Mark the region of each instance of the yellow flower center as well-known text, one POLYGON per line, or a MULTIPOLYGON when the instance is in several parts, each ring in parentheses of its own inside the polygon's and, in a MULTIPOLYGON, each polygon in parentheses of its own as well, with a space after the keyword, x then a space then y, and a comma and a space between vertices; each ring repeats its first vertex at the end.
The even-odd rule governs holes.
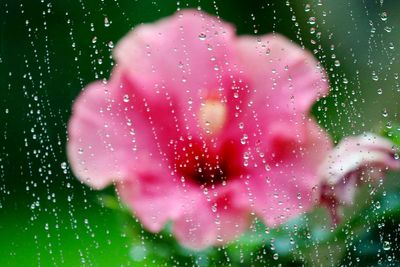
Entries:
POLYGON ((207 100, 200 109, 200 124, 207 134, 216 135, 222 130, 226 120, 227 114, 227 109, 225 104, 217 100, 207 100))

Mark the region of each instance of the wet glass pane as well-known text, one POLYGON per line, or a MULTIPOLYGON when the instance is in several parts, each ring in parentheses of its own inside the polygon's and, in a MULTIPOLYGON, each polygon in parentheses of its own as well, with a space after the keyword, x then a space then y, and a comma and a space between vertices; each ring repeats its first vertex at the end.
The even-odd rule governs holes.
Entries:
POLYGON ((392 266, 399 266, 400 185, 398 181, 400 164, 398 150, 400 144, 399 91, 400 2, 394 0, 226 1, 187 0, 177 1, 111 0, 90 1, 20 0, 0 0, 0 225, 0 266, 392 266))

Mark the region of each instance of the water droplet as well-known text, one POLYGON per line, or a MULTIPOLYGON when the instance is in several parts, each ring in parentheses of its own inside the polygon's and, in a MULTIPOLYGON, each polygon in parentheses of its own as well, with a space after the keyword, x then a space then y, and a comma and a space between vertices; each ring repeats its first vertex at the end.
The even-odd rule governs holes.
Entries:
POLYGON ((61 168, 64 169, 68 168, 67 167, 67 163, 66 162, 62 162, 61 164, 61 168))
POLYGON ((130 100, 129 95, 125 94, 123 97, 123 101, 126 103, 128 103, 130 100))
POLYGON ((109 27, 111 23, 111 21, 107 18, 109 17, 105 17, 104 20, 104 25, 105 27, 109 27))
POLYGON ((387 12, 382 12, 380 15, 382 21, 386 21, 388 19, 388 15, 387 12))
POLYGON ((271 169, 270 165, 266 164, 265 165, 265 169, 266 171, 270 171, 271 169))
POLYGON ((388 118, 388 112, 386 108, 384 110, 383 108, 382 115, 382 116, 386 118, 387 116, 388 118))
POLYGON ((207 40, 206 39, 207 37, 205 33, 200 33, 198 36, 201 41, 207 40))
POLYGON ((246 144, 246 139, 247 141, 248 137, 246 134, 244 134, 240 141, 241 141, 242 146, 243 145, 246 144))
POLYGON ((211 210, 212 208, 212 212, 215 212, 213 213, 217 212, 217 208, 216 205, 212 205, 211 210))
POLYGON ((384 26, 384 30, 389 33, 393 30, 392 29, 390 26, 386 26, 385 28, 384 26))
POLYGON ((391 245, 389 241, 384 241, 383 244, 383 248, 386 252, 387 251, 391 249, 391 245))

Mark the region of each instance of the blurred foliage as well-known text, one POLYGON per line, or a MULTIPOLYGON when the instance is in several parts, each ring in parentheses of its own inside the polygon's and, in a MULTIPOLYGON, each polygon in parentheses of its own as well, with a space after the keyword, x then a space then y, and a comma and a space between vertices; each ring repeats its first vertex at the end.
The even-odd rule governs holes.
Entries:
MULTIPOLYGON (((131 253, 132 259, 144 266, 275 266, 280 264, 284 266, 299 266, 305 264, 309 266, 362 265, 392 265, 399 262, 397 252, 400 245, 400 198, 397 193, 392 192, 388 194, 386 192, 374 198, 371 206, 363 209, 358 213, 353 214, 349 219, 336 227, 332 225, 316 222, 312 217, 321 215, 321 209, 291 221, 277 228, 270 229, 256 219, 248 232, 243 234, 241 238, 222 247, 211 248, 198 252, 185 249, 173 237, 170 226, 166 227, 160 234, 147 233, 137 220, 133 218, 129 209, 121 206, 120 202, 115 198, 109 195, 103 195, 100 199, 104 206, 114 210, 125 220, 124 225, 130 225, 126 229, 133 243, 131 253)), ((370 193, 376 195, 376 189, 369 189, 370 193)))
POLYGON ((180 247, 171 236, 168 229, 159 235, 147 233, 114 199, 112 188, 104 191, 109 196, 98 202, 98 193, 79 183, 70 172, 65 154, 66 128, 72 103, 83 87, 95 79, 107 78, 113 66, 112 47, 132 28, 140 23, 151 22, 174 13, 178 8, 199 7, 234 24, 239 34, 263 34, 273 32, 282 33, 314 53, 328 71, 332 87, 330 96, 321 100, 314 106, 313 113, 335 140, 367 130, 379 131, 383 127, 388 128, 387 135, 399 145, 400 135, 398 126, 383 125, 382 118, 390 123, 397 120, 400 65, 396 58, 400 37, 396 27, 400 22, 400 2, 395 0, 375 1, 281 1, 218 1, 212 0, 170 1, 108 0, 95 1, 73 0, 58 1, 44 0, 0 0, 0 133, 0 266, 167 266, 181 264, 185 266, 274 266, 280 263, 284 266, 313 265, 395 265, 399 263, 396 253, 399 249, 399 184, 394 174, 371 198, 368 186, 360 193, 355 205, 347 209, 348 221, 332 230, 326 213, 321 208, 277 229, 266 230, 258 221, 240 240, 225 247, 195 253, 180 247), (382 13, 389 12, 388 20, 382 20, 382 13), (316 24, 310 24, 310 18, 315 18, 316 24))

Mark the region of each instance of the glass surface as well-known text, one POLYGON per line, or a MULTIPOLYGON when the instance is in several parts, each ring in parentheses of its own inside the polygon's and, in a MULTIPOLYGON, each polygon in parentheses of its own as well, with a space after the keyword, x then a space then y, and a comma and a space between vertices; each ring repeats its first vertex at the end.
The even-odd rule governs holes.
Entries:
MULTIPOLYGON (((311 0, 307 1, 158 1, 108 0, 104 1, 0 0, 0 221, 0 266, 277 266, 360 266, 399 266, 400 186, 396 164, 400 142, 399 95, 400 2, 394 0, 364 1, 311 0), (246 211, 252 223, 242 232, 234 220, 241 222, 243 213, 231 213, 234 227, 226 242, 216 235, 203 242, 195 237, 188 243, 201 248, 193 249, 175 231, 178 219, 169 217, 159 233, 144 223, 148 215, 140 215, 140 204, 130 203, 114 189, 128 187, 128 182, 120 183, 119 179, 147 175, 169 160, 173 161, 165 179, 184 179, 182 186, 195 184, 202 189, 232 183, 234 175, 241 183, 237 188, 246 192, 246 211), (112 118, 103 125, 111 124, 115 144, 138 141, 138 153, 146 151, 143 161, 133 161, 129 164, 119 158, 109 167, 110 161, 95 165, 95 172, 102 174, 107 167, 122 173, 122 164, 136 170, 120 176, 114 172, 107 186, 98 191, 86 178, 78 179, 80 165, 71 166, 66 147, 70 139, 68 130, 74 102, 87 85, 100 79, 107 87, 112 77, 118 77, 117 66, 125 69, 126 80, 116 87, 134 88, 134 92, 126 99, 102 96, 93 103, 107 102, 112 110, 100 110, 96 105, 84 125, 91 125, 101 113, 112 118), (308 149, 299 136, 308 136, 308 128, 291 141, 295 148, 285 146, 285 139, 313 119, 337 146, 345 137, 364 135, 371 132, 391 142, 391 152, 370 145, 363 150, 370 159, 360 158, 353 162, 356 167, 335 185, 354 183, 336 196, 343 197, 353 189, 354 195, 346 205, 336 204, 342 211, 334 221, 320 198, 323 188, 320 168, 321 156, 330 153, 324 147, 321 135, 308 149), (215 78, 203 73, 197 44, 203 44, 229 28, 225 26, 196 34, 198 40, 163 39, 167 53, 157 61, 158 48, 153 50, 148 60, 144 54, 147 42, 151 51, 153 39, 161 38, 166 29, 155 23, 161 19, 178 19, 177 11, 188 9, 193 13, 185 13, 181 31, 188 34, 197 27, 187 22, 200 14, 210 14, 217 23, 230 23, 236 30, 232 36, 250 35, 254 42, 243 49, 250 54, 263 53, 258 57, 241 61, 217 49, 237 50, 236 37, 219 47, 219 40, 211 52, 227 58, 231 65, 215 65, 215 78), (264 191, 270 196, 277 192, 276 199, 265 203, 267 211, 253 207, 253 196, 248 194, 255 178, 244 170, 251 169, 261 152, 267 160, 275 157, 275 149, 280 153, 293 153, 293 160, 277 161, 266 167, 262 186, 269 183, 267 175, 269 166, 276 172, 271 191, 264 191), (221 102, 221 95, 198 97, 218 77, 218 73, 231 74, 231 81, 238 82, 240 88, 238 114, 245 107, 258 116, 259 121, 251 120, 243 125, 226 110, 234 101, 221 102), (261 136, 265 151, 246 154, 239 142, 224 150, 224 167, 212 160, 220 158, 204 148, 209 139, 203 131, 239 133, 249 147, 259 133, 250 127, 267 132, 261 136), (325 97, 314 89, 315 99, 303 101, 311 108, 301 109, 300 103, 315 82, 308 84, 306 65, 292 63, 298 52, 314 67, 313 57, 327 73, 329 92, 325 97), (137 137, 121 134, 117 120, 122 118, 123 109, 112 112, 131 101, 133 114, 144 114, 146 106, 168 100, 174 103, 171 108, 152 113, 153 129, 148 119, 134 117, 132 128, 137 137), (189 121, 182 124, 183 137, 188 138, 185 127, 194 127, 193 133, 204 137, 191 155, 205 158, 201 166, 187 154, 193 145, 178 149, 179 137, 162 128, 162 121, 172 121, 172 112, 181 123, 185 113, 189 121), (120 40, 145 23, 156 29, 143 37, 142 43, 134 40, 117 60, 114 56, 120 40), (308 204, 285 219, 265 222, 287 203, 279 204, 280 199, 294 199, 298 197, 308 204), (264 73, 261 66, 268 66, 268 49, 262 46, 262 37, 286 35, 288 43, 278 43, 272 52, 277 53, 270 69, 264 73), (261 91, 276 92, 280 110, 295 105, 287 117, 273 110, 275 100, 259 106, 253 104, 270 97, 262 94, 252 100, 243 96, 261 91), (188 79, 188 91, 166 97, 174 88, 162 89, 162 83, 168 80, 188 79), (288 61, 295 76, 287 77, 274 88, 272 81, 285 72, 277 62, 288 61), (267 150, 273 131, 271 121, 283 122, 275 137, 277 148, 267 150), (184 66, 172 65, 184 52, 180 49, 192 42, 197 45, 188 49, 184 66), (204 174, 183 168, 184 163, 197 167, 216 168, 204 174), (308 182, 308 191, 294 189, 285 195, 285 189, 308 182), (298 159, 312 154, 316 148, 315 159, 306 163, 298 159), (265 79, 265 87, 253 84, 253 78, 265 79), (202 102, 198 111, 193 111, 191 102, 202 102), (222 127, 234 120, 235 131, 222 127), (150 158, 159 152, 164 155, 150 162, 150 158), (190 114, 196 116, 195 126, 190 124, 190 114), (285 51, 278 49, 284 45, 294 46, 285 51), (263 111, 276 115, 263 118, 263 111), (142 121, 149 131, 141 132, 142 121), (166 155, 169 148, 175 152, 174 156, 166 155), (316 176, 308 181, 309 170, 316 176), (301 90, 291 99, 292 90, 301 90), (176 56, 171 49, 175 44, 177 48, 176 56), (240 163, 233 160, 239 153, 240 163), (181 77, 168 73, 184 73, 181 77)), ((174 204, 162 206, 159 202, 169 203, 179 193, 172 193, 158 198, 150 196, 141 207, 157 205, 157 215, 169 209, 190 205, 184 213, 191 220, 197 197, 179 198, 174 204)), ((144 185, 156 195, 170 185, 156 180, 144 185)), ((230 82, 221 81, 209 90, 225 93, 232 89, 230 82)), ((352 162, 351 154, 364 149, 359 143, 353 152, 347 151, 338 155, 346 162, 352 162)), ((101 130, 93 130, 93 142, 102 135, 101 130)), ((94 152, 89 158, 101 159, 105 153, 94 152)), ((208 224, 203 222, 192 227, 202 231, 208 224)), ((84 135, 87 128, 80 128, 77 135, 84 135)))

